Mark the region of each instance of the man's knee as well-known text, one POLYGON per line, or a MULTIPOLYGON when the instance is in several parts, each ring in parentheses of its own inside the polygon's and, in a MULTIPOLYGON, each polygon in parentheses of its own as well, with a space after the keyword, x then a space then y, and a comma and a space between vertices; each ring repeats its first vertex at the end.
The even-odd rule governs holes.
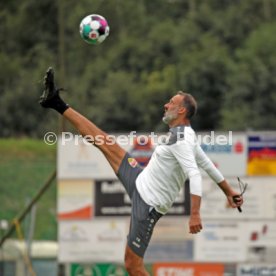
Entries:
POLYGON ((130 249, 128 248, 125 253, 125 266, 128 272, 133 270, 136 267, 140 265, 141 261, 139 260, 137 254, 135 257, 134 252, 130 252, 130 249))
POLYGON ((125 254, 125 267, 130 276, 136 276, 138 275, 145 276, 149 275, 145 269, 144 267, 143 258, 142 258, 137 255, 127 246, 127 248, 125 254))
POLYGON ((125 267, 127 271, 130 276, 149 276, 149 274, 146 270, 143 263, 137 263, 132 261, 134 260, 126 259, 125 262, 125 267))
POLYGON ((130 257, 126 255, 125 258, 125 267, 128 273, 130 273, 132 270, 134 266, 133 258, 132 260, 131 257, 130 257))

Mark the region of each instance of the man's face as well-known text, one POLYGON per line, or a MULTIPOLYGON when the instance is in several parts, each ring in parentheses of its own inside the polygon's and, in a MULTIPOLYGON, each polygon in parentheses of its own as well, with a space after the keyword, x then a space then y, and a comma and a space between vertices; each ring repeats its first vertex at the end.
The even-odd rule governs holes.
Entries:
POLYGON ((169 102, 164 105, 164 110, 165 110, 163 118, 163 122, 167 124, 169 124, 178 117, 180 108, 183 108, 182 101, 183 103, 183 96, 181 95, 175 95, 175 96, 171 98, 169 102))

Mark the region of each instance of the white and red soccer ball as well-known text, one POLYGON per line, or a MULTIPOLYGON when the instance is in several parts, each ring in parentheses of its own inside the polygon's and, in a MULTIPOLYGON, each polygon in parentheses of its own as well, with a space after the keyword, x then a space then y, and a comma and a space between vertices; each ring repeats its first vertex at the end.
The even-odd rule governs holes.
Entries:
POLYGON ((107 20, 102 16, 97 14, 91 14, 82 19, 81 23, 80 24, 80 34, 84 41, 90 44, 99 44, 103 42, 109 34, 109 30, 110 30, 107 20))

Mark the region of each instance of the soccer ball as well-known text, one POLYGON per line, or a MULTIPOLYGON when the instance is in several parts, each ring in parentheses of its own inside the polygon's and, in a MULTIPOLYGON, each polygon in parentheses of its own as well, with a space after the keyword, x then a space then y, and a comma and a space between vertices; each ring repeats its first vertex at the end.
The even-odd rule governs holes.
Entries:
POLYGON ((81 23, 80 24, 80 34, 84 41, 90 44, 99 44, 103 42, 109 34, 109 30, 110 30, 107 20, 102 16, 97 14, 91 14, 82 19, 81 23))

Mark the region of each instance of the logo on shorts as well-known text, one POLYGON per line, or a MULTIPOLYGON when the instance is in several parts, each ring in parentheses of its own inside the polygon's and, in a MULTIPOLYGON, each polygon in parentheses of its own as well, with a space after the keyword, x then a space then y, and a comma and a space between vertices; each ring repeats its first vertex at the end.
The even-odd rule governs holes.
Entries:
POLYGON ((134 241, 131 243, 138 248, 142 247, 140 246, 142 245, 140 245, 134 241))
POLYGON ((129 163, 131 167, 135 168, 136 167, 138 163, 137 162, 134 158, 128 158, 128 163, 129 163))

